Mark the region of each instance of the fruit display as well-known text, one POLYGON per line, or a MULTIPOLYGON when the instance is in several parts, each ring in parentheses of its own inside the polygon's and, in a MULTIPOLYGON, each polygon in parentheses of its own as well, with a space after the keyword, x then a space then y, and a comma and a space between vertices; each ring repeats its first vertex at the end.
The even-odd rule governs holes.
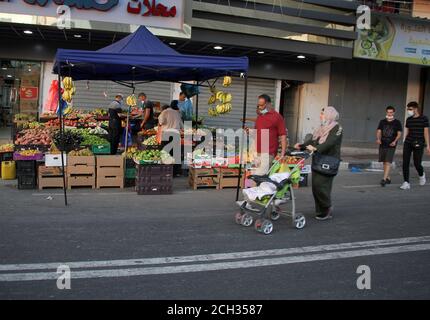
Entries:
POLYGON ((32 114, 28 114, 20 113, 19 114, 15 114, 14 119, 16 121, 30 121, 28 122, 36 121, 36 116, 32 114))
POLYGON ((91 112, 92 114, 93 115, 97 117, 104 117, 108 115, 108 112, 105 110, 101 108, 98 108, 96 109, 91 112))
POLYGON ((224 87, 228 87, 230 86, 232 82, 232 78, 229 76, 225 76, 223 80, 223 85, 224 87))
POLYGON ((42 154, 42 152, 38 150, 33 149, 29 149, 27 150, 23 150, 15 152, 21 156, 28 157, 30 157, 42 154))
POLYGON ((133 159, 134 155, 138 152, 139 152, 137 148, 137 147, 132 146, 127 149, 127 152, 125 152, 124 151, 123 156, 128 159, 133 159))
POLYGON ((135 161, 136 162, 140 163, 141 161, 146 162, 157 162, 161 160, 161 151, 159 150, 145 150, 143 151, 139 151, 134 154, 133 158, 135 161))
POLYGON ((142 144, 148 146, 157 146, 158 144, 156 135, 154 135, 150 137, 145 140, 144 140, 142 144))
POLYGON ((145 130, 145 129, 138 133, 140 135, 152 136, 157 134, 157 130, 155 129, 149 129, 145 130))
POLYGON ((55 132, 53 136, 53 140, 56 146, 60 148, 64 146, 64 150, 62 151, 70 151, 78 147, 79 147, 83 140, 83 138, 81 134, 75 130, 66 130, 63 132, 63 136, 62 138, 61 133, 59 130, 55 132))
POLYGON ((0 145, 0 152, 13 152, 14 150, 14 145, 12 144, 2 144, 4 145, 0 145))
POLYGON ((79 150, 73 150, 68 153, 68 156, 92 156, 94 155, 92 151, 87 148, 79 150))
POLYGON ((98 126, 97 127, 90 129, 87 131, 91 134, 100 135, 107 135, 108 133, 109 132, 104 129, 98 126))
POLYGON ((82 142, 80 143, 83 145, 92 145, 90 146, 97 145, 107 145, 110 143, 106 139, 99 137, 95 135, 90 135, 85 136, 82 142))
POLYGON ((129 95, 126 99, 126 104, 131 107, 133 107, 137 105, 137 99, 135 95, 133 94, 131 95, 129 95))
POLYGON ((22 131, 18 133, 18 136, 14 143, 17 145, 50 145, 52 141, 52 129, 50 128, 40 128, 36 129, 30 129, 22 130, 22 131))

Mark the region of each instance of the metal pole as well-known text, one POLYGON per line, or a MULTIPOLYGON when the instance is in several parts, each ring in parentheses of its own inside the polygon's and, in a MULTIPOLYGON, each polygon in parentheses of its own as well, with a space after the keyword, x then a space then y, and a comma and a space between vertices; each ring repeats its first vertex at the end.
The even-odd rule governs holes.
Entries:
MULTIPOLYGON (((196 121, 195 128, 197 132, 198 126, 198 115, 199 99, 199 94, 197 94, 196 97, 196 110, 195 117, 196 121)), ((197 86, 199 86, 199 84, 197 81, 197 86)))
POLYGON ((61 154, 62 170, 63 186, 64 196, 65 206, 69 205, 68 204, 67 200, 66 181, 65 171, 64 160, 64 145, 65 147, 64 140, 64 124, 62 112, 61 97, 61 67, 59 67, 58 70, 58 105, 60 121, 60 134, 62 146, 61 147, 61 154))
MULTIPOLYGON (((247 73, 246 75, 245 73, 244 93, 243 111, 242 124, 243 136, 246 136, 244 132, 245 132, 245 124, 247 99, 248 83, 247 73)), ((246 139, 242 139, 242 142, 240 148, 240 153, 239 158, 240 162, 239 167, 239 172, 237 188, 236 193, 236 201, 238 201, 239 197, 240 184, 242 177, 242 164, 243 148, 244 140, 246 139)))

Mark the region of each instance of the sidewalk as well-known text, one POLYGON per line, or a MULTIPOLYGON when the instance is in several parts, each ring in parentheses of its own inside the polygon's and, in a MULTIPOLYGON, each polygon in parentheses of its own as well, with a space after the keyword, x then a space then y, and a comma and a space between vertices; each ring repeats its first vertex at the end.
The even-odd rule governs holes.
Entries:
MULTIPOLYGON (((382 168, 382 164, 378 162, 378 145, 371 143, 357 143, 353 144, 349 143, 346 143, 342 145, 341 155, 343 163, 342 168, 345 169, 349 169, 352 167, 375 169, 382 168)), ((394 161, 394 166, 402 166, 403 145, 399 145, 396 150, 394 161)), ((423 167, 430 167, 430 157, 426 151, 423 160, 423 167)), ((411 160, 411 166, 413 166, 412 159, 411 160)))

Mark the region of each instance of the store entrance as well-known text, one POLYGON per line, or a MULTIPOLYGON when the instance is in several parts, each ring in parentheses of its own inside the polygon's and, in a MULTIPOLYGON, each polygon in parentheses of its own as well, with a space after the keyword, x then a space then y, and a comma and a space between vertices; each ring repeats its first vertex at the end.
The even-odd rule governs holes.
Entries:
POLYGON ((281 93, 280 108, 280 112, 284 117, 286 126, 288 130, 288 138, 290 143, 295 143, 298 139, 298 128, 300 113, 300 83, 296 81, 286 81, 282 81, 281 93))
POLYGON ((41 62, 35 62, 18 60, 0 59, 0 141, 8 141, 13 139, 13 134, 12 129, 15 116, 22 117, 26 120, 32 117, 37 117, 38 108, 41 67, 41 62))

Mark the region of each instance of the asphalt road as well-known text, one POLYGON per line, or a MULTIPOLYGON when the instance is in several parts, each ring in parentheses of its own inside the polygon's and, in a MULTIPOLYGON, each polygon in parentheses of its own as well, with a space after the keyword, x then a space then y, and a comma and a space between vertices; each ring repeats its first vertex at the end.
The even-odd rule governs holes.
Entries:
POLYGON ((248 228, 237 225, 232 218, 237 210, 235 203, 235 190, 203 190, 193 191, 183 188, 185 180, 177 180, 176 194, 163 196, 139 196, 130 191, 108 190, 97 191, 81 189, 69 192, 69 206, 65 208, 60 190, 37 191, 33 190, 19 191, 9 184, 0 185, 0 299, 273 299, 430 299, 430 184, 420 188, 415 181, 411 191, 398 190, 402 178, 397 172, 393 178, 393 185, 383 188, 377 185, 381 174, 368 172, 358 173, 342 172, 336 179, 334 193, 335 215, 333 220, 320 222, 313 219, 313 202, 310 187, 301 189, 296 193, 298 210, 307 217, 307 226, 302 230, 295 230, 288 219, 277 220, 273 234, 266 236, 256 233, 252 227, 248 228), (71 290, 57 289, 57 267, 62 264, 69 265, 71 272, 71 290), (371 270, 370 290, 357 289, 357 267, 367 265, 371 270))

